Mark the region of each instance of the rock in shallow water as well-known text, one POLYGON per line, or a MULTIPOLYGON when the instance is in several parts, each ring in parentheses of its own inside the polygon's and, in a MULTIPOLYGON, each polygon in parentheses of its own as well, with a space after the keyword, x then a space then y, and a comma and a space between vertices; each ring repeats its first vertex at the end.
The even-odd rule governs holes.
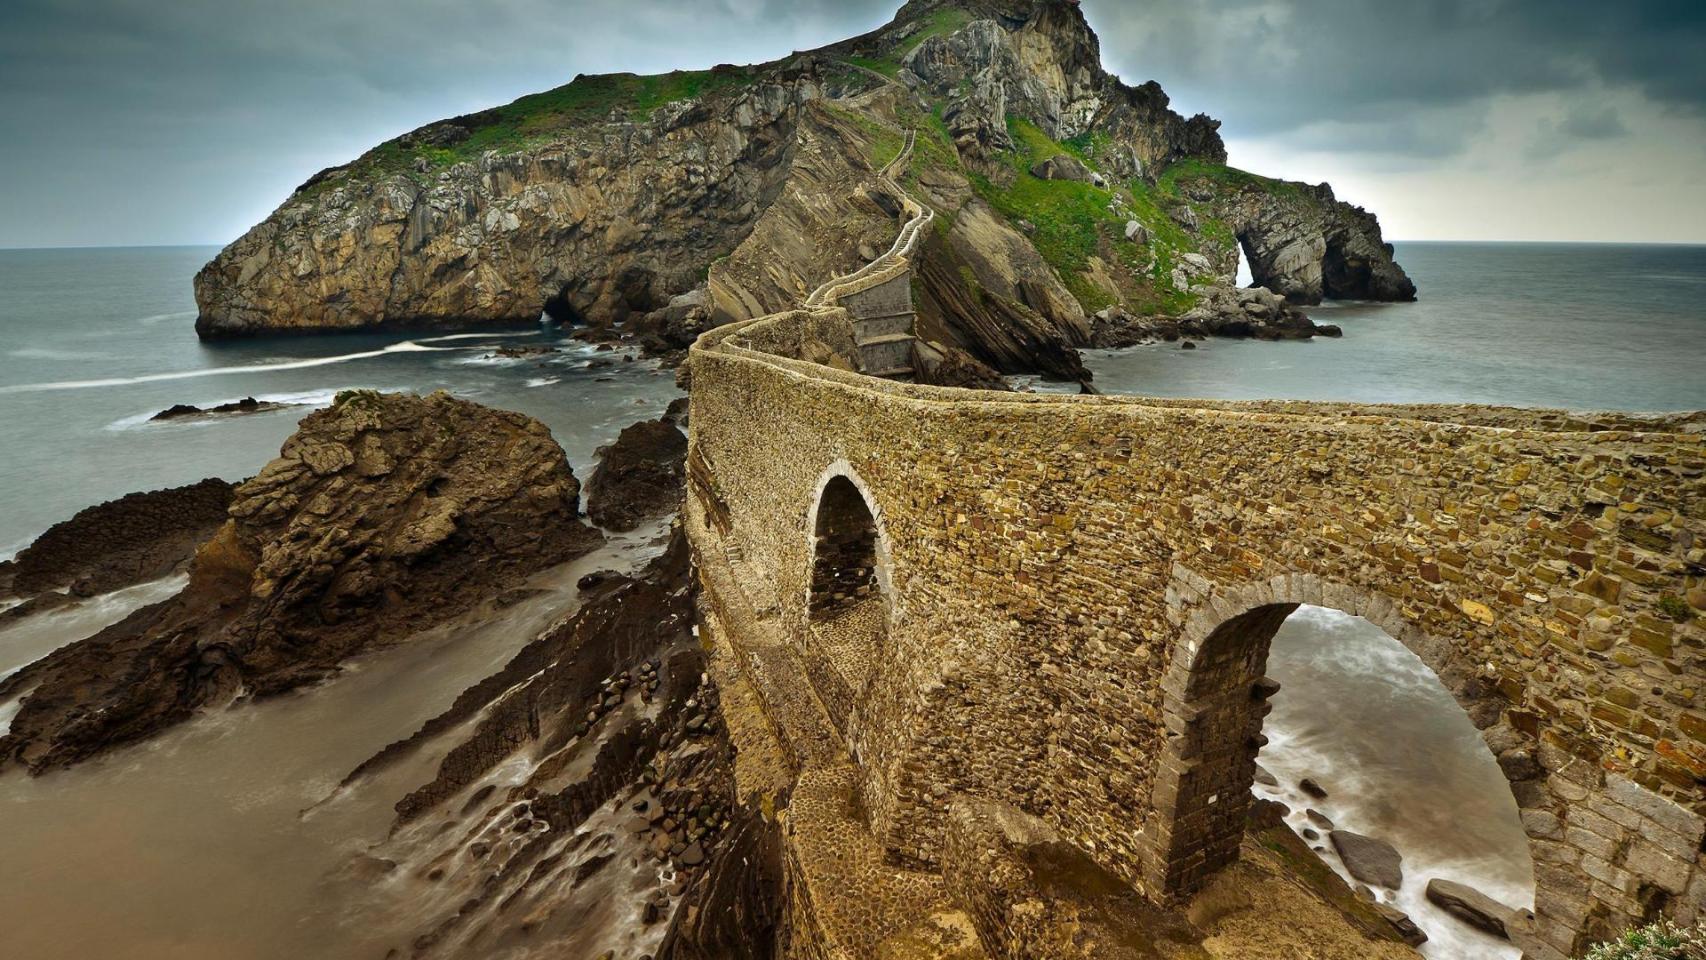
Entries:
POLYGON ((632 424, 623 430, 616 441, 600 450, 600 461, 589 483, 587 514, 594 522, 610 530, 621 531, 633 530, 646 520, 671 512, 678 507, 683 489, 683 473, 688 441, 680 429, 667 418, 632 424))
POLYGON ((1401 856, 1396 849, 1384 841, 1344 830, 1333 830, 1328 836, 1348 870, 1355 879, 1371 884, 1395 890, 1402 884, 1401 856))
POLYGON ((547 427, 530 417, 486 408, 439 392, 428 397, 358 391, 341 394, 331 408, 309 415, 283 447, 280 456, 232 494, 228 519, 196 552, 189 584, 177 597, 143 610, 87 640, 69 645, 0 683, 0 693, 33 689, 0 744, 0 765, 17 761, 35 772, 77 762, 120 743, 143 739, 217 702, 282 693, 326 677, 352 655, 400 639, 510 587, 522 576, 587 552, 601 537, 578 519, 579 485, 547 427))
POLYGON ((1436 877, 1430 880, 1426 888, 1426 896, 1429 901, 1461 921, 1484 932, 1503 939, 1509 939, 1508 922, 1520 916, 1520 911, 1505 905, 1466 885, 1436 877))
POLYGON ((11 562, 0 563, 0 596, 36 597, 38 602, 12 608, 10 615, 21 615, 62 601, 56 591, 70 587, 78 597, 107 592, 168 575, 188 560, 197 546, 223 524, 234 486, 220 479, 206 479, 196 484, 145 493, 134 493, 78 512, 73 518, 53 525, 11 562))

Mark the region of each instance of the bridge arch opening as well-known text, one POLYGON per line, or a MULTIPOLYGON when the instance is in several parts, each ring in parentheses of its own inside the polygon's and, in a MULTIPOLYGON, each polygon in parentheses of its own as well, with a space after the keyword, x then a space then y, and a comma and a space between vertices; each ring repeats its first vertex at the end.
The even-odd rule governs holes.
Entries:
POLYGON ((1478 678, 1441 660, 1419 631, 1376 622, 1336 609, 1292 603, 1264 603, 1210 625, 1187 627, 1164 687, 1168 741, 1155 789, 1157 856, 1145 866, 1147 883, 1172 895, 1190 895, 1239 857, 1252 806, 1259 797, 1284 803, 1286 824, 1355 888, 1406 913, 1432 938, 1422 951, 1431 957, 1514 958, 1520 956, 1536 878, 1514 780, 1539 775, 1495 760, 1496 743, 1517 741, 1507 727, 1484 735, 1471 717, 1489 718, 1478 678), (1469 886, 1512 908, 1507 939, 1470 928, 1429 901, 1427 887, 1435 879, 1469 886), (1380 860, 1396 852, 1397 877, 1384 883, 1374 880, 1380 860))
POLYGON ((825 473, 809 519, 811 564, 807 590, 806 614, 808 622, 806 658, 813 682, 833 719, 845 730, 856 699, 870 681, 887 639, 892 606, 888 549, 879 514, 865 485, 844 465, 825 473))
POLYGON ((883 605, 882 577, 884 560, 877 520, 862 491, 848 475, 836 474, 824 484, 817 503, 813 528, 812 575, 809 587, 808 610, 812 621, 833 620, 868 604, 883 605))

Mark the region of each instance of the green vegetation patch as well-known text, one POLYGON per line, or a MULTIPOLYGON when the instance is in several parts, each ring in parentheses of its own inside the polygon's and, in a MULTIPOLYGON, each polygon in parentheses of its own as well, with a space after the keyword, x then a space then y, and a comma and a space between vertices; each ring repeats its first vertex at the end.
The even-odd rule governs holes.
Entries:
POLYGON ((1682 928, 1662 920, 1654 924, 1629 930, 1617 939, 1599 945, 1585 955, 1583 960, 1699 960, 1706 957, 1706 927, 1699 925, 1689 928, 1682 928))
POLYGON ((1694 617, 1685 599, 1674 594, 1666 593, 1659 598, 1658 607, 1663 615, 1672 620, 1679 622, 1686 622, 1694 617))
POLYGON ((1113 195, 1108 190, 1076 181, 1042 180, 1028 173, 1034 164, 1066 151, 1032 123, 1010 116, 1007 125, 1016 149, 1006 157, 1012 172, 1005 187, 983 174, 973 173, 970 178, 976 193, 1012 222, 1026 221, 1035 227, 1029 239, 1087 311, 1099 310, 1111 303, 1110 294, 1084 277, 1090 258, 1098 253, 1104 234, 1124 227, 1107 207, 1113 195))
POLYGON ((859 129, 868 140, 868 148, 865 155, 867 162, 873 170, 879 170, 894 159, 904 147, 905 137, 903 131, 886 126, 864 113, 838 105, 833 101, 825 100, 822 105, 838 118, 859 129))
MULTIPOLYGON (((619 111, 629 120, 646 118, 663 105, 749 86, 757 78, 760 68, 719 66, 710 70, 680 71, 660 75, 610 74, 578 77, 569 84, 542 93, 524 96, 506 105, 443 122, 379 145, 346 167, 348 176, 365 177, 415 172, 419 161, 424 159, 429 170, 475 159, 489 151, 512 152, 555 140, 578 127, 599 122, 619 111)), ((311 183, 310 190, 339 179, 333 177, 322 183, 311 183)))
POLYGON ((1181 183, 1192 180, 1209 180, 1227 192, 1253 187, 1275 196, 1302 197, 1300 184, 1257 175, 1231 166, 1195 159, 1185 159, 1169 165, 1158 178, 1157 187, 1170 195, 1182 196, 1181 183))
POLYGON ((906 57, 929 38, 951 34, 958 31, 974 19, 969 12, 955 8, 937 9, 922 21, 924 26, 881 56, 850 56, 846 58, 849 62, 874 71, 892 79, 897 77, 906 57))
POLYGON ((1006 186, 978 173, 970 176, 977 194, 1011 221, 1024 220, 1036 227, 1030 239, 1086 311, 1094 312, 1114 303, 1114 295, 1086 277, 1090 257, 1099 255, 1137 281, 1125 293, 1134 311, 1177 315, 1197 305, 1198 295, 1173 288, 1171 275, 1180 255, 1198 249, 1195 240, 1167 214, 1162 203, 1174 201, 1143 181, 1135 180, 1122 190, 1073 181, 1042 180, 1029 174, 1030 168, 1041 161, 1063 153, 1077 156, 1094 170, 1099 134, 1092 134, 1062 145, 1029 121, 1010 116, 1007 126, 1016 148, 1007 159, 1013 171, 1006 186), (1148 257, 1143 256, 1144 247, 1124 240, 1126 220, 1137 220, 1149 232, 1148 257), (1130 210, 1129 215, 1108 209, 1117 192, 1130 210))

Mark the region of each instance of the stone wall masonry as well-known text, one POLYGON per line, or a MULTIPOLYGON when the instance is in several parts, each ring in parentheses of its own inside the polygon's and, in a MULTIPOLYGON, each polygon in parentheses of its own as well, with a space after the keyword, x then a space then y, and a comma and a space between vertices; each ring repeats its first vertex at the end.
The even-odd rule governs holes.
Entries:
POLYGON ((841 294, 838 298, 838 304, 845 309, 855 321, 911 315, 913 311, 910 269, 886 277, 880 282, 868 288, 841 294))
MULTIPOLYGON (((846 319, 792 314, 727 327, 705 335, 692 351, 692 447, 712 469, 730 527, 695 526, 695 550, 734 551, 753 574, 741 588, 771 601, 780 633, 799 645, 807 637, 813 501, 826 469, 841 462, 858 476, 886 538, 891 613, 884 653, 844 730, 869 828, 896 862, 934 864, 941 856, 948 804, 957 793, 1010 805, 1044 820, 1115 873, 1160 897, 1174 892, 1155 862, 1182 811, 1154 806, 1172 758, 1168 675, 1193 672, 1196 647, 1222 623, 1264 606, 1315 602, 1369 618, 1423 656, 1471 714, 1512 783, 1536 857, 1537 913, 1531 957, 1563 957, 1595 932, 1656 912, 1689 917, 1701 910, 1706 721, 1702 721, 1706 539, 1706 452, 1699 415, 1653 418, 1472 407, 1210 402, 990 394, 879 381, 818 363, 800 323, 835 326, 846 319)), ((1248 778, 1218 767, 1213 796, 1248 778)))

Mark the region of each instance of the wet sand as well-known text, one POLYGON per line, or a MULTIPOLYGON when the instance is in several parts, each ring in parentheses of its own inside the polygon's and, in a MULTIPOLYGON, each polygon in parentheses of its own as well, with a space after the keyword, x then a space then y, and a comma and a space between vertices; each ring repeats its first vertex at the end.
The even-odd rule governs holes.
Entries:
MULTIPOLYGON (((45 960, 102 957, 150 960, 263 960, 382 957, 415 915, 406 886, 325 882, 387 835, 396 798, 427 779, 455 732, 326 801, 347 773, 382 747, 411 733, 472 683, 496 671, 522 645, 575 608, 576 580, 595 569, 631 570, 662 549, 653 524, 575 562, 544 572, 530 583, 544 592, 507 608, 482 610, 424 633, 408 643, 356 661, 328 684, 271 701, 244 704, 199 718, 143 744, 69 770, 31 779, 14 770, 0 778, 0 941, 7 956, 45 960)), ((71 642, 88 623, 66 627, 58 642, 71 642)), ((38 629, 34 649, 54 640, 38 629)), ((0 653, 12 644, 0 632, 0 653)))

